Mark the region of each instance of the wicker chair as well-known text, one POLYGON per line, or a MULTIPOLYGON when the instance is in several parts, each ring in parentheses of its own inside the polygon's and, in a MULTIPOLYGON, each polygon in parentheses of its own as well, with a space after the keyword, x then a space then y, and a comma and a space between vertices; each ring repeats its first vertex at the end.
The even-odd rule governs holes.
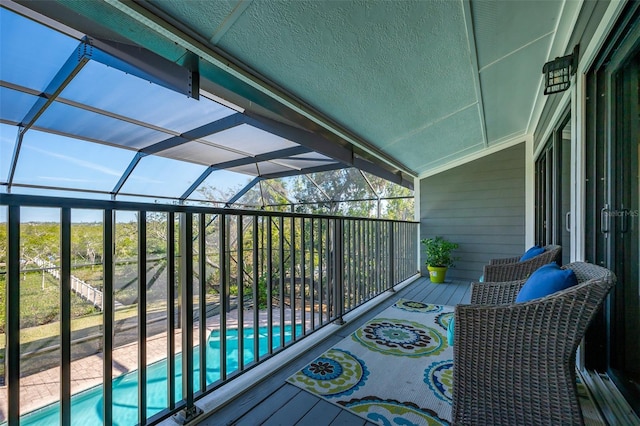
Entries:
POLYGON ((574 270, 578 280, 578 285, 545 297, 523 303, 514 303, 515 297, 525 281, 472 284, 471 305, 456 305, 455 318, 452 421, 455 425, 502 425, 583 424, 583 418, 577 395, 575 357, 577 348, 588 326, 615 282, 615 275, 605 268, 582 262, 576 262, 563 266, 574 270))
POLYGON ((546 264, 553 262, 560 264, 561 260, 561 246, 557 245, 548 245, 544 247, 545 251, 539 255, 527 260, 520 262, 520 257, 516 257, 496 259, 492 259, 489 265, 484 266, 484 282, 498 282, 511 281, 525 279, 532 273, 540 267, 546 264))

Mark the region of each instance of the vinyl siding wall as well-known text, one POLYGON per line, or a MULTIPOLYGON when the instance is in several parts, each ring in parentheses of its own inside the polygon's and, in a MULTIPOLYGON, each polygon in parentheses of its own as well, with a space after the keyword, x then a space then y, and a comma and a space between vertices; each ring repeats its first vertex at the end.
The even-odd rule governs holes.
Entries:
MULTIPOLYGON (((483 266, 492 258, 516 256, 524 252, 525 236, 525 143, 515 146, 430 177, 421 180, 420 185, 421 239, 440 235, 460 245, 455 254, 460 257, 455 268, 450 268, 446 279, 477 280, 482 273, 483 266)), ((427 275, 423 252, 420 259, 422 274, 427 275)))

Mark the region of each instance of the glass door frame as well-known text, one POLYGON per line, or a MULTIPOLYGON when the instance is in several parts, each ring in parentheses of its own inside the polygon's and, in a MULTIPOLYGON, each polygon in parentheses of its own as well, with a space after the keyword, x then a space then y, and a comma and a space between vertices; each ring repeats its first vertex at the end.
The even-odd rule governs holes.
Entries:
MULTIPOLYGON (((555 244, 562 245, 562 229, 568 226, 568 220, 562 212, 562 185, 570 184, 569 202, 573 196, 573 185, 571 185, 572 170, 567 171, 564 175, 568 182, 563 182, 562 163, 563 155, 571 155, 573 143, 573 136, 569 145, 570 152, 563 152, 563 131, 572 119, 570 104, 562 114, 554 126, 552 131, 535 161, 535 244, 543 246, 549 244, 555 244)), ((567 250, 566 254, 570 254, 570 247, 563 247, 563 253, 567 250)))
POLYGON ((612 33, 596 62, 586 76, 586 97, 585 114, 586 124, 585 243, 585 260, 607 267, 615 272, 619 277, 618 283, 611 293, 602 312, 596 318, 585 339, 585 365, 587 369, 607 373, 636 412, 640 414, 640 391, 625 379, 624 374, 614 368, 620 348, 616 346, 619 336, 621 319, 626 311, 621 308, 620 300, 624 298, 624 290, 635 282, 627 282, 623 266, 635 260, 627 258, 632 255, 619 246, 622 222, 625 206, 619 205, 622 199, 621 188, 628 184, 620 168, 621 161, 632 161, 621 156, 625 144, 633 141, 623 141, 620 128, 620 113, 624 117, 623 104, 633 96, 627 93, 628 99, 621 98, 620 78, 628 65, 640 54, 640 7, 631 5, 625 20, 612 33))
MULTIPOLYGON (((629 328, 635 325, 628 322, 627 315, 638 314, 638 292, 633 287, 637 282, 638 242, 629 240, 629 222, 635 219, 630 216, 629 206, 637 213, 637 206, 628 205, 632 198, 627 192, 634 185, 630 180, 637 174, 638 164, 632 162, 635 141, 630 139, 629 128, 633 119, 626 108, 634 102, 638 103, 637 82, 638 75, 637 65, 640 54, 640 36, 629 51, 623 48, 614 58, 622 61, 609 63, 610 70, 607 76, 610 83, 610 92, 611 114, 609 119, 611 139, 609 143, 611 167, 609 171, 610 179, 610 191, 608 199, 612 213, 608 218, 608 226, 611 231, 608 247, 609 264, 621 281, 609 299, 609 326, 607 344, 607 372, 625 396, 636 412, 640 414, 640 390, 636 369, 635 383, 630 379, 633 374, 628 368, 629 353, 637 353, 637 333, 634 340, 630 337, 629 328), (628 70, 635 68, 636 87, 630 84, 628 70), (627 342, 622 354, 615 342, 627 342)), ((640 33, 640 23, 636 28, 636 33, 640 33)))

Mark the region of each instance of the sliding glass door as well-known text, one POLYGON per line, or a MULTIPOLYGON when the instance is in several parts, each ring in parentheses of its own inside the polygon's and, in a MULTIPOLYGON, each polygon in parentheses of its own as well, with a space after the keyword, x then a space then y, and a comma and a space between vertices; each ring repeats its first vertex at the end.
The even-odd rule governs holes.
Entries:
POLYGON ((624 395, 636 412, 640 415, 640 277, 639 273, 640 251, 640 26, 636 19, 630 19, 630 24, 620 31, 605 49, 606 54, 601 57, 587 78, 587 134, 586 157, 587 188, 586 195, 586 237, 585 254, 588 261, 604 265, 615 272, 618 282, 609 299, 605 310, 587 336, 586 343, 586 367, 607 373, 624 395))
POLYGON ((570 229, 569 224, 571 212, 571 119, 570 114, 566 113, 561 121, 554 129, 537 159, 535 168, 536 176, 536 241, 537 245, 557 244, 562 246, 562 264, 569 263, 571 248, 570 229))
POLYGON ((614 77, 616 105, 615 112, 615 138, 612 142, 614 168, 612 172, 611 205, 609 224, 612 234, 611 243, 613 247, 611 254, 611 263, 621 283, 616 289, 611 318, 610 356, 609 369, 615 381, 632 392, 636 399, 640 396, 640 314, 640 281, 638 271, 640 259, 639 245, 640 241, 639 218, 639 190, 640 168, 638 159, 640 147, 639 104, 640 97, 639 86, 640 54, 636 54, 614 77))

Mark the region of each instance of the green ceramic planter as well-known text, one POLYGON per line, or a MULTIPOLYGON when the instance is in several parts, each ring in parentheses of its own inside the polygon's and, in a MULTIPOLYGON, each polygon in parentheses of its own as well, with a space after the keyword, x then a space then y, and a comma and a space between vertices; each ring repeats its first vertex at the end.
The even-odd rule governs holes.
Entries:
POLYGON ((429 270, 430 281, 433 283, 443 283, 445 279, 446 273, 448 268, 446 267, 437 267, 427 266, 428 272, 429 270))

